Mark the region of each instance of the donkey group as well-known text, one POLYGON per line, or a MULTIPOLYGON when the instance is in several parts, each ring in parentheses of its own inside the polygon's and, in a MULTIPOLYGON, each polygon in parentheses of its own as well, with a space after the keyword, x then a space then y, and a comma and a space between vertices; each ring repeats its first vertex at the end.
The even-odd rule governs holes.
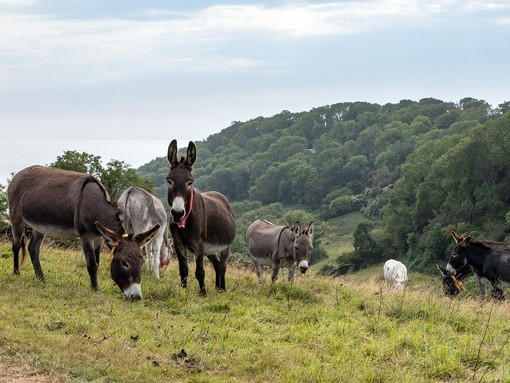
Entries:
MULTIPOLYGON (((169 220, 160 200, 143 190, 133 187, 124 192, 117 203, 113 203, 104 186, 92 175, 43 166, 32 166, 22 170, 13 177, 7 190, 13 239, 12 245, 14 274, 19 274, 20 250, 24 259, 27 246, 36 276, 43 281, 44 275, 39 259, 40 247, 45 236, 64 239, 80 238, 92 289, 98 290, 97 273, 102 245, 106 243, 110 253, 110 275, 127 299, 142 299, 141 270, 145 260, 141 247, 145 250, 148 268, 159 278, 159 266, 168 263, 169 255, 167 226, 170 232, 177 257, 182 288, 188 285, 188 266, 187 251, 193 252, 196 260, 195 274, 201 296, 206 294, 204 261, 204 255, 212 262, 216 276, 216 289, 226 290, 225 275, 231 246, 236 234, 236 225, 233 210, 227 198, 217 191, 201 192, 194 187, 192 171, 197 155, 196 145, 190 140, 184 157, 178 157, 177 140, 172 140, 168 148, 167 158, 170 166, 170 171, 167 177, 170 213, 169 220), (26 228, 32 228, 30 238, 26 234, 26 228)), ((307 271, 311 255, 313 232, 313 221, 302 231, 298 221, 293 227, 277 226, 264 220, 257 220, 249 228, 245 237, 260 281, 262 281, 262 265, 272 266, 272 282, 276 281, 281 266, 289 267, 289 281, 294 279, 294 270, 298 267, 303 274, 307 271)))

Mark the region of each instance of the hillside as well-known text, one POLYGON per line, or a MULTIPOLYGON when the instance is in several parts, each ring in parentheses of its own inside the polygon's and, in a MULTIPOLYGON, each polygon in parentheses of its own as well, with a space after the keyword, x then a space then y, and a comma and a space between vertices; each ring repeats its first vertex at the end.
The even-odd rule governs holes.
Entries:
MULTIPOLYGON (((271 117, 259 117, 246 122, 238 122, 198 143, 198 159, 195 165, 195 186, 203 190, 217 190, 227 195, 234 204, 239 222, 238 237, 242 237, 249 219, 262 217, 288 224, 290 218, 312 219, 319 224, 317 251, 320 260, 326 257, 347 256, 358 267, 365 267, 391 257, 401 258, 417 269, 431 271, 435 270, 434 261, 444 262, 452 244, 450 233, 452 229, 488 239, 505 240, 509 231, 510 203, 510 164, 507 159, 510 152, 510 103, 506 102, 493 109, 485 101, 467 97, 457 103, 428 98, 417 101, 403 100, 398 103, 381 105, 364 102, 339 103, 298 113, 286 111, 271 117), (322 248, 320 241, 321 234, 328 236, 331 222, 350 213, 360 213, 358 224, 351 233, 351 243, 346 245, 340 237, 338 247, 352 249, 352 237, 357 233, 355 252, 340 253, 322 248)), ((139 168, 140 174, 156 182, 155 193, 165 199, 168 166, 165 158, 159 158, 139 168)), ((235 244, 235 250, 244 253, 242 241, 235 244)))
MULTIPOLYGON (((101 292, 95 293, 90 290, 86 268, 80 251, 66 250, 43 245, 42 264, 47 276, 46 284, 36 280, 30 264, 26 264, 19 277, 12 275, 12 260, 9 243, 0 242, 0 311, 0 362, 12 371, 17 364, 48 381, 71 382, 107 382, 138 383, 162 381, 183 382, 397 382, 484 382, 507 381, 510 377, 507 323, 510 313, 507 303, 481 303, 472 297, 473 291, 454 300, 442 296, 439 278, 411 272, 405 293, 397 293, 381 285, 381 265, 356 274, 335 278, 301 275, 291 285, 281 277, 274 286, 259 286, 252 270, 231 266, 227 273, 227 292, 221 293, 210 288, 207 297, 197 296, 198 285, 193 278, 189 290, 181 290, 175 259, 158 281, 145 271, 143 279, 144 300, 129 303, 110 281, 107 268, 106 253, 102 254, 99 281, 101 292)), ((206 266, 206 282, 209 287, 214 285, 212 267, 206 266)))

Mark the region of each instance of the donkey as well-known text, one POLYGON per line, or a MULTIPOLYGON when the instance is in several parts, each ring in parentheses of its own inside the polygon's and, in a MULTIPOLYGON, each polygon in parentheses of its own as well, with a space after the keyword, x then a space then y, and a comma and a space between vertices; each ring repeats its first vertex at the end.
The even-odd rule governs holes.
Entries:
MULTIPOLYGON (((454 271, 451 267, 447 269, 436 263, 437 267, 441 273, 443 278, 443 290, 446 295, 455 296, 461 291, 466 291, 462 280, 473 274, 473 268, 467 262, 454 271)), ((471 237, 458 235, 455 231, 452 230, 452 235, 456 244, 455 247, 465 245, 471 242, 474 244, 483 244, 484 247, 489 248, 493 250, 510 251, 510 243, 485 240, 481 242, 477 241, 472 241, 471 237)), ((479 277, 479 273, 474 273, 477 277, 480 294, 481 297, 484 297, 486 293, 486 288, 485 286, 486 278, 479 277)), ((496 291, 496 295, 500 294, 496 291)))
POLYGON ((280 267, 288 267, 288 281, 293 281, 296 267, 298 267, 303 274, 308 270, 310 258, 312 254, 314 225, 313 220, 303 232, 298 221, 293 227, 285 226, 278 226, 264 219, 258 219, 249 226, 246 232, 246 241, 250 255, 255 267, 259 282, 263 284, 263 266, 268 266, 272 267, 272 284, 277 280, 280 267))
POLYGON ((226 265, 230 252, 230 248, 236 234, 236 225, 233 211, 226 197, 220 193, 214 191, 200 192, 192 186, 194 179, 192 175, 192 167, 196 160, 196 145, 190 140, 185 157, 178 158, 177 140, 173 139, 169 145, 167 157, 170 167, 170 171, 167 177, 168 187, 168 202, 170 206, 170 230, 173 240, 174 248, 178 259, 181 282, 181 287, 187 288, 188 269, 186 249, 193 252, 196 258, 196 266, 195 275, 199 285, 199 295, 206 295, 205 281, 205 273, 203 261, 204 255, 212 262, 216 276, 216 289, 225 291, 225 281, 226 265))
POLYGON ((44 280, 44 275, 39 259, 40 248, 45 235, 66 240, 79 237, 85 257, 91 286, 94 291, 98 291, 97 272, 101 248, 104 239, 111 250, 110 274, 113 280, 128 299, 141 299, 141 269, 144 259, 140 248, 154 236, 159 228, 159 224, 135 236, 125 236, 117 208, 112 204, 105 188, 97 179, 88 174, 42 166, 31 166, 20 171, 13 177, 7 188, 10 218, 12 225, 12 246, 14 262, 14 274, 19 274, 19 253, 22 249, 22 264, 26 253, 25 247, 27 240, 24 233, 26 227, 32 228, 28 249, 37 279, 44 280))
POLYGON ((385 284, 388 286, 390 286, 396 290, 403 290, 405 286, 407 279, 407 268, 402 262, 392 259, 388 259, 383 266, 383 272, 385 284))
POLYGON ((120 216, 124 229, 129 234, 137 234, 142 233, 156 224, 160 225, 159 229, 149 242, 147 242, 144 247, 149 271, 153 271, 156 278, 160 278, 159 268, 168 264, 170 256, 168 244, 167 223, 167 215, 163 204, 160 199, 141 188, 134 186, 125 190, 118 199, 117 206, 124 212, 120 216))

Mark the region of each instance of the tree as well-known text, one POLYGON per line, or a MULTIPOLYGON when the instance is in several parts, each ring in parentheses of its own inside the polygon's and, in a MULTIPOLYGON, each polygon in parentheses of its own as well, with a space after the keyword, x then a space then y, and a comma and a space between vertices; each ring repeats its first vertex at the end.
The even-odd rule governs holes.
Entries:
POLYGON ((360 265, 365 266, 381 260, 382 258, 382 249, 378 244, 372 237, 370 233, 374 228, 373 224, 369 222, 360 222, 357 226, 353 234, 353 245, 355 249, 355 259, 357 259, 360 265))
POLYGON ((510 109, 510 101, 506 101, 498 105, 497 111, 501 114, 503 114, 509 111, 510 109))
POLYGON ((105 169, 101 163, 101 157, 84 152, 80 153, 73 151, 65 151, 62 156, 58 156, 56 161, 50 165, 54 167, 66 170, 70 170, 90 174, 97 178, 106 188, 112 200, 116 200, 125 189, 131 186, 137 186, 151 192, 154 187, 154 182, 143 178, 132 168, 123 161, 113 160, 109 162, 105 169))
POLYGON ((101 181, 108 191, 113 201, 117 200, 121 193, 130 186, 137 186, 151 192, 154 186, 154 182, 143 178, 132 168, 123 161, 113 160, 107 164, 106 169, 101 174, 100 179, 101 181))
POLYGON ((76 151, 64 151, 64 153, 62 156, 58 156, 55 162, 49 165, 50 166, 66 170, 70 170, 79 172, 83 173, 87 173, 99 178, 104 169, 101 164, 101 157, 90 154, 84 152, 80 153, 76 151))

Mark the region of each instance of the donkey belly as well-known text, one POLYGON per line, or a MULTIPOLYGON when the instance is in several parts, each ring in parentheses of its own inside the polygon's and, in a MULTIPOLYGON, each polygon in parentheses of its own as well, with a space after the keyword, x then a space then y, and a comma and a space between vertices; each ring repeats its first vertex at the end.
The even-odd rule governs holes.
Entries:
POLYGON ((34 222, 26 221, 27 225, 28 225, 34 230, 50 237, 61 239, 73 239, 79 237, 79 234, 74 227, 60 226, 61 225, 38 223, 34 222))
POLYGON ((217 254, 224 250, 231 245, 229 244, 219 244, 209 243, 205 243, 204 246, 204 253, 207 255, 212 255, 217 254))
POLYGON ((269 255, 261 257, 256 257, 252 256, 252 259, 258 264, 262 266, 266 266, 271 267, 273 266, 273 261, 270 254, 269 255))

